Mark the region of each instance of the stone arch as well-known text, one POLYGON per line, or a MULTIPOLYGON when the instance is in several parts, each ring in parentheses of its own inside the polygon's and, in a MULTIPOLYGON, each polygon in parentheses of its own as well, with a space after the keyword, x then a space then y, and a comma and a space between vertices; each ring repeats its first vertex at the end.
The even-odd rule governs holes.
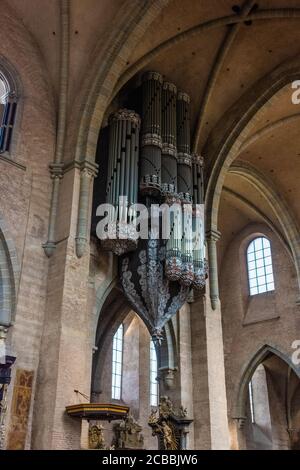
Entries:
POLYGON ((22 85, 18 73, 6 58, 0 55, 0 80, 4 87, 4 92, 0 98, 0 119, 1 127, 4 123, 4 132, 0 136, 1 147, 0 148, 0 153, 5 153, 6 151, 11 154, 11 149, 14 145, 16 141, 15 130, 19 126, 20 118, 19 106, 18 104, 19 98, 22 94, 22 85), (12 132, 8 132, 8 128, 12 128, 12 132))
POLYGON ((101 310, 98 315, 98 320, 96 328, 95 347, 92 369, 92 391, 94 391, 96 379, 102 373, 101 370, 102 365, 105 361, 105 357, 108 346, 112 341, 114 335, 118 327, 123 321, 130 311, 131 308, 121 291, 118 290, 112 283, 110 287, 107 291, 106 296, 103 300, 101 310), (101 364, 99 358, 101 357, 101 364))
POLYGON ((22 85, 17 71, 16 70, 8 60, 4 57, 0 55, 0 77, 4 82, 6 86, 7 90, 8 93, 12 93, 17 95, 18 97, 22 92, 22 85))
MULTIPOLYGON (((182 32, 178 33, 152 49, 130 66, 127 60, 137 43, 150 25, 170 2, 170 0, 159 0, 155 2, 150 2, 143 5, 142 2, 126 5, 120 15, 120 20, 108 39, 107 44, 108 58, 107 65, 103 63, 101 51, 103 44, 99 45, 93 56, 94 65, 84 85, 85 95, 82 99, 81 119, 79 125, 79 131, 73 135, 78 135, 76 146, 76 160, 81 161, 85 159, 92 162, 94 161, 97 143, 98 134, 105 111, 110 101, 127 82, 139 71, 146 67, 148 63, 159 55, 180 42, 208 30, 228 25, 243 23, 244 17, 234 14, 200 23, 182 32)), ((299 18, 300 14, 297 9, 280 8, 282 9, 271 9, 253 13, 248 16, 249 20, 258 21, 266 21, 279 18, 283 20, 293 18, 299 18)))
POLYGON ((137 43, 142 37, 148 27, 152 22, 160 13, 170 0, 160 0, 156 2, 134 2, 124 5, 120 14, 118 23, 108 39, 106 50, 107 50, 106 61, 103 61, 103 55, 99 52, 103 49, 103 44, 99 44, 98 49, 99 53, 92 54, 95 65, 86 83, 84 104, 79 129, 76 145, 76 160, 80 161, 85 160, 94 162, 96 151, 99 129, 100 129, 104 113, 111 99, 114 87, 118 79, 126 66, 126 62, 137 43))
POLYGON ((3 219, 0 214, 0 326, 9 327, 13 322, 15 314, 16 302, 19 279, 19 267, 17 257, 17 255, 12 238, 7 229, 3 219))
MULTIPOLYGON (((116 279, 113 279, 108 286, 104 288, 101 298, 98 298, 97 306, 99 309, 96 316, 97 319, 95 341, 95 349, 93 358, 92 375, 92 391, 94 388, 96 376, 100 373, 101 364, 105 361, 105 357, 108 346, 112 341, 115 333, 120 325, 131 311, 134 312, 121 290, 117 286, 116 279), (102 359, 100 365, 100 355, 102 359)), ((176 341, 174 328, 171 320, 164 326, 164 339, 160 347, 161 366, 165 369, 175 370, 177 364, 176 341)))
POLYGON ((270 206, 278 221, 281 227, 281 230, 287 243, 288 247, 292 254, 293 260, 297 274, 298 284, 300 290, 300 232, 290 207, 286 202, 283 197, 279 195, 273 183, 249 163, 242 161, 237 161, 232 164, 228 171, 241 177, 249 183, 263 196, 270 206))
POLYGON ((292 60, 286 61, 273 69, 273 71, 257 81, 252 88, 245 93, 225 114, 219 121, 211 133, 204 147, 203 152, 206 162, 207 176, 205 202, 205 214, 208 245, 210 295, 213 309, 217 308, 219 297, 216 242, 220 236, 218 229, 218 218, 221 195, 226 177, 231 165, 238 155, 241 146, 263 111, 265 106, 269 105, 276 94, 288 84, 300 77, 300 59, 297 57, 292 60))
POLYGON ((94 53, 92 60, 94 66, 84 83, 80 108, 71 114, 80 114, 80 121, 72 123, 75 128, 68 134, 75 136, 75 142, 69 142, 69 148, 76 147, 75 160, 81 170, 81 176, 76 238, 76 253, 79 258, 85 254, 88 237, 89 201, 85 194, 89 193, 91 176, 95 176, 98 166, 95 162, 99 133, 105 112, 111 100, 113 93, 113 89, 119 77, 126 66, 126 62, 137 43, 142 37, 148 27, 170 0, 159 0, 155 2, 135 2, 124 4, 119 15, 114 29, 109 36, 106 47, 106 61, 103 60, 103 43, 99 44, 94 53))
POLYGON ((285 86, 294 80, 299 79, 300 73, 300 60, 298 57, 290 61, 285 62, 261 79, 257 81, 255 85, 239 99, 221 119, 210 135, 204 148, 203 151, 207 164, 207 176, 206 207, 206 227, 208 231, 218 231, 218 213, 221 194, 225 178, 231 165, 236 158, 240 150, 241 145, 255 124, 261 113, 266 105, 270 105, 271 99, 285 86))
POLYGON ((269 354, 272 354, 278 357, 290 367, 295 373, 298 378, 300 378, 300 366, 295 366, 290 357, 276 345, 266 343, 259 348, 253 355, 249 361, 244 367, 241 371, 240 378, 237 383, 235 394, 235 402, 232 417, 234 419, 246 419, 246 402, 248 390, 248 384, 254 372, 259 365, 266 359, 269 354))

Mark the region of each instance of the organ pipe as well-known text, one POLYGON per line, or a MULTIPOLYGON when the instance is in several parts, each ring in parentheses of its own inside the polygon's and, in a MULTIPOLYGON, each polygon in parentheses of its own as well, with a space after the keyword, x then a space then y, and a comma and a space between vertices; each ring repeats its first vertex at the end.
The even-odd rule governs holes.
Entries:
POLYGON ((205 283, 207 269, 204 257, 204 215, 203 211, 204 195, 203 158, 195 154, 191 155, 190 142, 190 98, 185 92, 178 92, 174 84, 163 80, 159 73, 150 71, 142 76, 142 104, 141 135, 139 137, 140 117, 133 111, 122 109, 113 114, 109 120, 109 158, 106 194, 107 200, 115 208, 109 212, 109 227, 117 226, 117 240, 105 240, 103 245, 118 255, 137 248, 137 241, 131 232, 130 225, 136 215, 133 210, 128 210, 127 204, 119 204, 119 196, 126 196, 129 206, 138 202, 138 191, 149 209, 151 203, 164 202, 170 208, 168 221, 170 228, 170 234, 166 241, 165 274, 168 279, 200 290, 205 283), (127 240, 120 240, 123 236, 127 229, 127 240))
POLYGON ((139 140, 140 118, 138 114, 131 110, 126 109, 122 109, 112 114, 109 119, 109 144, 108 167, 106 194, 106 202, 111 205, 108 211, 108 219, 107 230, 109 234, 115 233, 115 239, 109 238, 101 241, 104 248, 112 251, 119 255, 136 248, 137 244, 134 227, 131 225, 132 219, 132 213, 129 215, 128 207, 137 202, 138 184, 138 174, 139 140))
POLYGON ((161 186, 161 153, 162 149, 161 126, 161 108, 162 86, 163 80, 161 75, 156 72, 146 72, 142 78, 142 118, 141 141, 140 170, 140 190, 143 195, 151 196, 160 194, 161 186))
POLYGON ((191 286, 194 278, 193 259, 193 246, 192 205, 191 207, 193 193, 192 182, 192 160, 190 150, 190 98, 185 92, 179 92, 177 96, 177 148, 178 152, 177 157, 177 170, 178 192, 183 205, 182 243, 181 249, 182 269, 180 280, 184 285, 191 286))
POLYGON ((162 89, 162 159, 161 168, 162 172, 161 176, 162 182, 162 191, 166 194, 175 194, 177 191, 177 149, 176 142, 177 144, 176 113, 176 103, 177 89, 175 85, 164 81, 162 89))

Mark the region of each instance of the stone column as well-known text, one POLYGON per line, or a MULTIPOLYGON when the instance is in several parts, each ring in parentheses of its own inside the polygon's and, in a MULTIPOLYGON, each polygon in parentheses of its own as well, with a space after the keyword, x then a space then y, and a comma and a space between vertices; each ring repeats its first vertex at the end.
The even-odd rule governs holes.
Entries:
POLYGON ((191 305, 192 356, 193 378, 194 433, 195 449, 229 449, 229 435, 228 426, 224 360, 223 343, 220 306, 214 310, 212 309, 208 294, 195 296, 194 301, 191 305))
POLYGON ((88 243, 89 237, 89 223, 90 213, 92 184, 93 180, 97 173, 98 166, 97 164, 86 161, 80 164, 81 173, 79 194, 78 211, 77 231, 76 236, 76 253, 79 258, 85 255, 88 243))
MULTIPOLYGON (((88 308, 89 244, 87 243, 86 255, 79 259, 76 255, 76 232, 79 198, 80 178, 87 179, 89 188, 83 209, 85 213, 90 214, 91 207, 92 175, 88 174, 88 168, 84 171, 75 165, 65 171, 60 190, 60 204, 58 210, 57 237, 56 249, 49 261, 49 267, 45 319, 40 351, 40 358, 33 415, 32 444, 32 449, 81 449, 81 422, 67 416, 65 412, 66 405, 74 404, 84 399, 80 394, 73 392, 76 390, 90 397, 91 368, 93 340, 91 336, 91 313, 88 308)), ((89 225, 89 214, 86 224, 89 225)))
MULTIPOLYGON (((178 315, 178 338, 179 336, 178 347, 179 372, 180 378, 180 388, 181 394, 180 401, 180 405, 187 409, 187 417, 190 418, 194 416, 193 405, 193 384, 192 361, 191 338, 190 309, 190 305, 185 302, 178 315)), ((194 435, 193 422, 187 430, 186 439, 186 449, 194 449, 194 435)))
POLYGON ((210 230, 206 235, 207 244, 208 252, 209 274, 209 284, 211 304, 213 310, 217 309, 219 304, 219 292, 218 271, 217 248, 216 244, 220 237, 220 232, 216 230, 210 230))

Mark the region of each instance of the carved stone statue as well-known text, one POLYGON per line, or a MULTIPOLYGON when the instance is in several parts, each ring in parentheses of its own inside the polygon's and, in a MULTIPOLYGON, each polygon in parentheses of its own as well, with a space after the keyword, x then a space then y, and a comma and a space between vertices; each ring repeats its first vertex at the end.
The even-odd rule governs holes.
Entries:
POLYGON ((149 424, 152 428, 152 434, 157 435, 161 438, 163 445, 164 450, 178 450, 178 444, 175 432, 172 424, 168 421, 162 420, 157 416, 155 411, 151 413, 149 420, 149 424))
POLYGON ((94 425, 90 427, 89 432, 89 448, 92 449, 100 449, 102 450, 106 448, 105 445, 105 441, 103 433, 103 426, 101 425, 94 425))
POLYGON ((169 422, 169 424, 165 421, 163 421, 161 426, 162 430, 163 437, 164 447, 167 450, 176 450, 178 447, 177 440, 174 431, 171 426, 169 422))
POLYGON ((188 432, 188 428, 192 420, 187 418, 187 409, 180 405, 179 411, 175 413, 171 400, 166 396, 161 397, 158 409, 152 411, 149 417, 148 423, 152 429, 152 435, 157 435, 159 440, 159 445, 162 450, 171 450, 186 449, 186 436, 188 432))
POLYGON ((186 408, 181 405, 179 409, 179 416, 183 418, 187 417, 187 408, 186 408))
POLYGON ((159 407, 159 414, 164 418, 168 417, 172 414, 174 414, 173 404, 172 403, 168 396, 162 396, 160 400, 159 407))
POLYGON ((142 433, 141 435, 142 428, 135 420, 132 415, 129 414, 127 418, 119 424, 115 426, 116 442, 116 448, 121 449, 139 449, 143 448, 144 439, 142 433))

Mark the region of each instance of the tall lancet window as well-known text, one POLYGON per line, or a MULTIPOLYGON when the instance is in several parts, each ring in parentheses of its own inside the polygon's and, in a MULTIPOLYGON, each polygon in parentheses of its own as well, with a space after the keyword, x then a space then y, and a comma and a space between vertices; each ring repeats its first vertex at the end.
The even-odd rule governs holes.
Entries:
POLYGON ((0 153, 9 151, 12 137, 12 133, 15 120, 17 102, 16 98, 16 94, 11 88, 8 81, 4 75, 0 71, 0 153))
POLYGON ((156 351, 153 340, 150 340, 150 405, 153 406, 157 406, 158 404, 158 380, 157 382, 158 368, 156 351))
POLYGON ((112 399, 121 400, 122 378, 123 354, 123 324, 121 324, 115 334, 113 338, 112 362, 112 399))
POLYGON ((247 251, 247 261, 250 296, 275 290, 274 283, 271 249, 270 242, 266 237, 256 237, 249 245, 247 251))

